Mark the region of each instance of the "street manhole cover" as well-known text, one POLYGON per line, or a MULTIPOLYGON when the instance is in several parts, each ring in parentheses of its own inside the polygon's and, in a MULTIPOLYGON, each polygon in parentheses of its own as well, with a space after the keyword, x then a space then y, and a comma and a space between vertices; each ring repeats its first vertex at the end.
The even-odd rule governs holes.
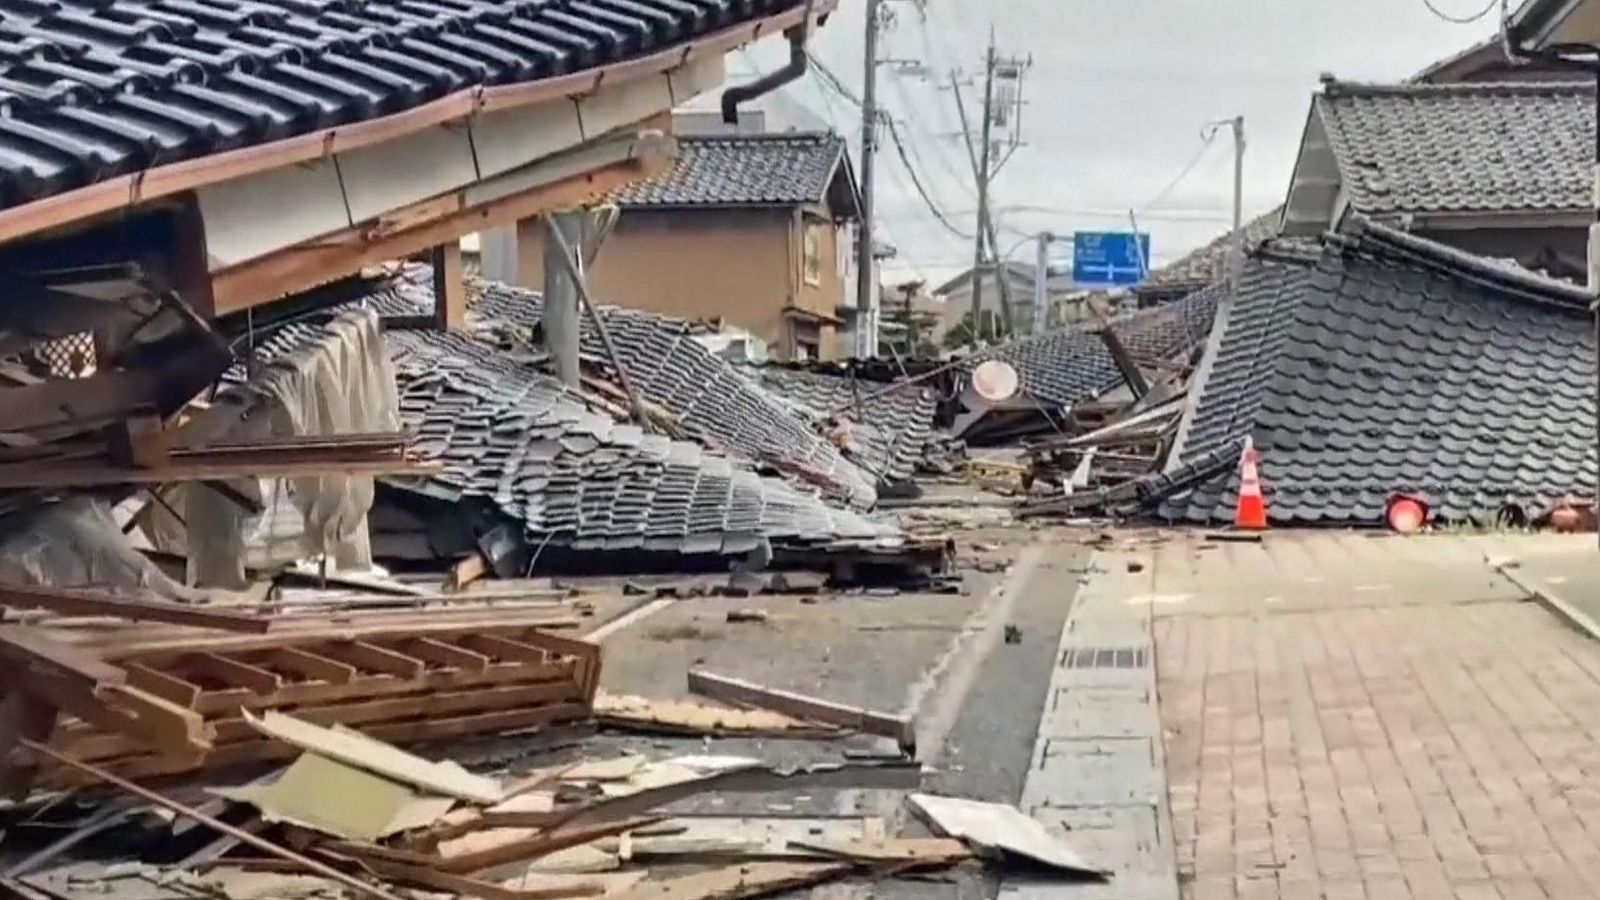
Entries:
POLYGON ((1084 669, 1134 669, 1143 668, 1146 663, 1146 649, 1141 647, 1074 647, 1066 650, 1063 666, 1067 668, 1084 669))

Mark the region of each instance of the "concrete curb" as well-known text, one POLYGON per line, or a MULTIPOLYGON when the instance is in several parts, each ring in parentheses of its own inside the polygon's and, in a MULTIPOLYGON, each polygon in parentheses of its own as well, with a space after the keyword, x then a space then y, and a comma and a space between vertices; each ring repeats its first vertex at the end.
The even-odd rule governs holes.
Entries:
POLYGON ((1600 622, 1564 599, 1547 587, 1533 585, 1526 579, 1515 574, 1513 564, 1502 563, 1494 566, 1494 570, 1571 627, 1596 641, 1600 641, 1600 622))

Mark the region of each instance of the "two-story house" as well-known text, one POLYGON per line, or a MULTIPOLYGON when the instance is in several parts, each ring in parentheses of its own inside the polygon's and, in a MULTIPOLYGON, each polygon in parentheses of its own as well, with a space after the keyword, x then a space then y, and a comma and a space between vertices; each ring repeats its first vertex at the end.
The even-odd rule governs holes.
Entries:
POLYGON ((745 330, 767 342, 771 356, 782 360, 832 357, 844 342, 837 339, 847 322, 842 318, 854 305, 854 239, 860 199, 843 138, 830 132, 684 134, 679 137, 680 156, 663 174, 619 189, 610 199, 623 210, 615 229, 606 239, 589 274, 595 297, 605 302, 689 318, 719 320, 745 330))

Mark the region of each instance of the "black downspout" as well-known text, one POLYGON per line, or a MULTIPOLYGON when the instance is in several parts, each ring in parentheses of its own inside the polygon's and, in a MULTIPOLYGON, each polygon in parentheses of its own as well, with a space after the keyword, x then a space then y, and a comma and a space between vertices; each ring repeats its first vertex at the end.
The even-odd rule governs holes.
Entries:
POLYGON ((755 99, 801 77, 808 69, 807 41, 810 33, 812 0, 807 0, 803 22, 784 32, 790 43, 790 55, 788 63, 781 68, 761 76, 748 83, 728 88, 721 97, 721 109, 724 122, 728 124, 736 124, 738 120, 738 108, 739 104, 755 99))

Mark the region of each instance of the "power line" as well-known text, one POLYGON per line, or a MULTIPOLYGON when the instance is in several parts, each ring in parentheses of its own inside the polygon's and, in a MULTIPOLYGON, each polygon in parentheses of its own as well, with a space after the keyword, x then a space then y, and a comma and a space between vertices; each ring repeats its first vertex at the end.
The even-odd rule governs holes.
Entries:
POLYGON ((1194 170, 1198 166, 1213 143, 1218 132, 1218 125, 1212 124, 1202 132, 1202 144, 1194 155, 1168 184, 1140 209, 1147 210, 1154 207, 1169 196, 1194 170))
POLYGON ((933 200, 919 178, 906 150, 897 126, 893 118, 885 116, 886 129, 913 185, 924 203, 939 222, 954 235, 965 240, 971 240, 973 235, 963 231, 953 224, 933 200))
POLYGON ((1450 23, 1460 25, 1470 25, 1482 20, 1500 4, 1502 0, 1490 0, 1484 8, 1477 13, 1466 16, 1453 15, 1438 8, 1433 0, 1423 0, 1424 5, 1435 17, 1450 23))
MULTIPOLYGON (((965 240, 972 240, 972 235, 961 230, 954 225, 934 200, 922 181, 902 139, 896 123, 893 117, 885 115, 882 120, 914 189, 931 214, 951 233, 965 240)), ((810 61, 823 82, 831 87, 843 97, 859 106, 861 102, 852 95, 835 74, 812 56, 810 61)))

